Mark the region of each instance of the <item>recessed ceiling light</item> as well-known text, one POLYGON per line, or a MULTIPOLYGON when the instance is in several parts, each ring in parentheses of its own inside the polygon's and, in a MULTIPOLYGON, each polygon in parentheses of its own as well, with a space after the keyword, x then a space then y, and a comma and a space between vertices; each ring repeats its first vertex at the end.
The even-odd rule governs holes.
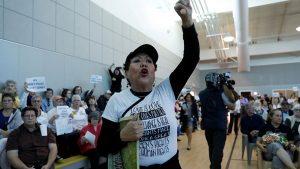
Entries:
POLYGON ((224 42, 232 42, 234 39, 234 37, 232 36, 226 36, 223 38, 224 42))
POLYGON ((299 25, 296 29, 299 33, 300 31, 300 27, 299 25))

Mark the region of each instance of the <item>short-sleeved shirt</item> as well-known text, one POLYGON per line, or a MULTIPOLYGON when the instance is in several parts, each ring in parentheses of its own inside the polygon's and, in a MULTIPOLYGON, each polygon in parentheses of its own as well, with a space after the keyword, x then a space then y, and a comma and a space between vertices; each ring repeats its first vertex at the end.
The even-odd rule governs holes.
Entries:
POLYGON ((265 124, 260 130, 258 136, 261 137, 267 133, 267 132, 278 133, 278 134, 286 136, 287 140, 292 141, 294 140, 294 137, 292 133, 292 130, 288 127, 286 125, 280 124, 280 126, 276 128, 271 124, 269 123, 265 124))
MULTIPOLYGON (((139 141, 139 148, 140 166, 147 166, 155 164, 163 164, 177 153, 177 121, 174 113, 175 97, 169 79, 166 79, 152 90, 144 99, 126 113, 125 117, 132 116, 138 113, 140 118, 143 122, 144 128, 144 132, 142 136, 139 141)), ((123 113, 129 107, 140 98, 136 96, 129 90, 131 89, 126 89, 119 93, 114 94, 110 99, 103 114, 103 118, 107 119, 114 122, 119 122, 123 113)))
POLYGON ((44 164, 48 161, 49 149, 49 143, 56 143, 56 139, 55 136, 49 128, 47 132, 47 136, 41 136, 41 132, 39 127, 40 126, 36 125, 37 129, 32 132, 29 131, 23 124, 18 128, 12 132, 10 134, 7 142, 6 149, 7 151, 12 150, 18 150, 18 156, 21 161, 26 165, 30 167, 37 163, 40 164, 44 164))

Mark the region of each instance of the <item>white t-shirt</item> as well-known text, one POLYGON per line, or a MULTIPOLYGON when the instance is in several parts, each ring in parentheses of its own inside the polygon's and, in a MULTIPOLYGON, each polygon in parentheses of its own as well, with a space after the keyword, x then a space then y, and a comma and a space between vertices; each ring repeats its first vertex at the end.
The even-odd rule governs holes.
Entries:
MULTIPOLYGON (((160 84, 152 90, 152 92, 145 97, 143 101, 134 106, 131 110, 130 109, 124 117, 139 113, 144 125, 144 132, 142 136, 139 141, 139 146, 140 166, 147 166, 155 164, 161 164, 167 161, 177 153, 177 123, 176 119, 174 115, 175 101, 175 97, 169 79, 166 79, 160 84)), ((102 117, 114 122, 119 122, 121 116, 126 109, 140 99, 131 93, 130 89, 126 89, 119 93, 115 93, 110 99, 108 103, 102 117)))
POLYGON ((78 111, 77 111, 71 107, 68 110, 69 114, 72 114, 74 118, 70 119, 72 124, 73 130, 79 130, 79 131, 85 126, 88 124, 88 118, 84 108, 83 107, 79 107, 78 111))

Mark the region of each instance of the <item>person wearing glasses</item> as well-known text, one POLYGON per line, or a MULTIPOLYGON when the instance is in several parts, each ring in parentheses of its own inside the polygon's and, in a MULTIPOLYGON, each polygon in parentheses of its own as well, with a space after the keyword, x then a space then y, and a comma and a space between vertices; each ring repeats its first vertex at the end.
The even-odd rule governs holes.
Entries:
POLYGON ((47 126, 48 122, 47 113, 46 113, 41 109, 42 103, 42 97, 40 95, 36 95, 32 97, 31 102, 32 106, 37 109, 38 112, 37 121, 39 124, 46 124, 47 126))
POLYGON ((7 160, 6 156, 5 145, 6 147, 7 138, 12 131, 20 126, 23 122, 22 118, 21 117, 21 113, 19 109, 15 109, 14 107, 15 99, 14 95, 7 93, 6 93, 2 95, 2 99, 1 102, 3 106, 3 107, 0 111, 0 168, 5 169, 9 169, 10 165, 7 160))
POLYGON ((47 128, 46 136, 42 136, 42 131, 39 124, 37 122, 38 111, 33 107, 27 107, 22 109, 21 116, 25 124, 23 124, 12 132, 10 134, 8 138, 7 145, 6 144, 7 157, 12 167, 16 169, 52 169, 54 168, 53 164, 57 154, 57 148, 55 136, 52 132, 51 129, 47 128))
MULTIPOLYGON (((3 92, 4 93, 0 93, 0 100, 3 100, 1 99, 3 94, 7 93, 13 95, 15 99, 14 102, 14 108, 19 108, 20 106, 20 101, 19 97, 17 93, 16 82, 13 80, 8 80, 5 82, 5 86, 3 92)), ((0 109, 4 108, 3 107, 2 103, 0 101, 0 109)))

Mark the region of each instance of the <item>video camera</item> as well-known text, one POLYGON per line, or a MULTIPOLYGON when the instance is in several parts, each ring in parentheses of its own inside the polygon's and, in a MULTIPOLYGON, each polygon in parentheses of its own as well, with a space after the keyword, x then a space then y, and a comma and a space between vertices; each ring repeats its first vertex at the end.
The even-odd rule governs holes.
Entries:
POLYGON ((227 72, 225 73, 217 75, 219 76, 218 80, 219 79, 218 85, 221 86, 225 85, 230 89, 234 89, 233 86, 234 84, 235 86, 235 82, 234 80, 230 80, 231 76, 231 73, 229 72, 227 72))

